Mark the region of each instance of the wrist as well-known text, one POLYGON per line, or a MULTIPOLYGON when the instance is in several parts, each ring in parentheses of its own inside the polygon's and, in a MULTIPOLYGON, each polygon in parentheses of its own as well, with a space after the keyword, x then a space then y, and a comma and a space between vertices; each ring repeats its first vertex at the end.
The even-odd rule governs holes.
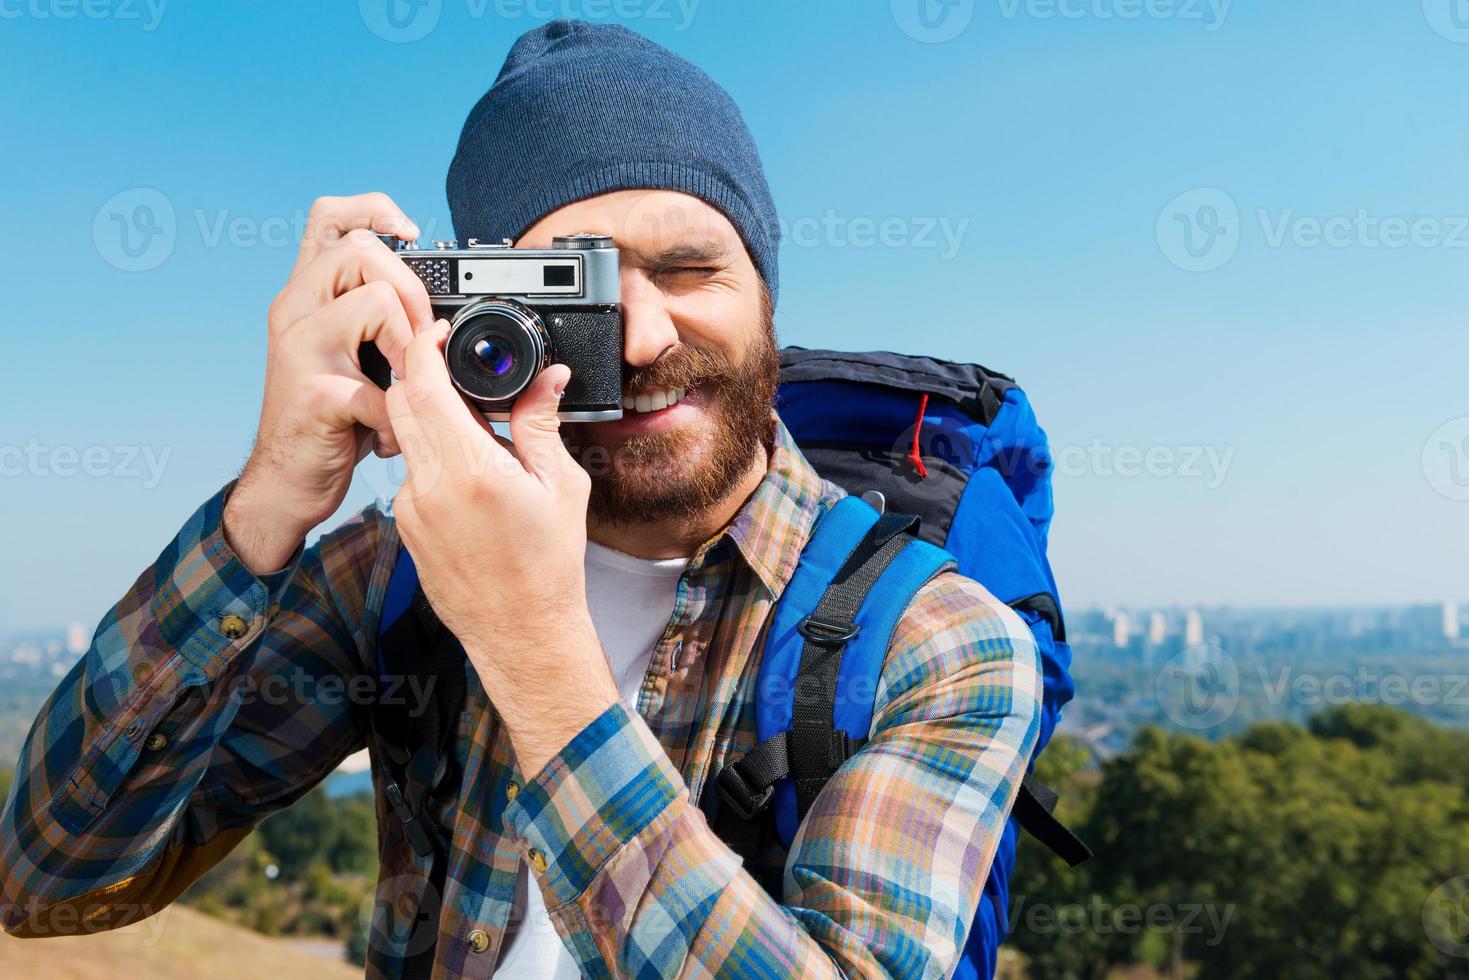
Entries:
POLYGON ((535 653, 524 650, 524 640, 515 643, 523 652, 515 658, 515 665, 496 663, 504 659, 471 647, 465 649, 509 735, 520 770, 529 778, 542 769, 581 731, 621 698, 594 631, 588 622, 585 630, 564 628, 541 634, 535 653))
POLYGON ((300 547, 311 528, 292 518, 281 508, 273 506, 250 489, 243 477, 228 496, 222 514, 222 529, 225 539, 240 560, 252 574, 259 576, 271 574, 284 568, 300 547))

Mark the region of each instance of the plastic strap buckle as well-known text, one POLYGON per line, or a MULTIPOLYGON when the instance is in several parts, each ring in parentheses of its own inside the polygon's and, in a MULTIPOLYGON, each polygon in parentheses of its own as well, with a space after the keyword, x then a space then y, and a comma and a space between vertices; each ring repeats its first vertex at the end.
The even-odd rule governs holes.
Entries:
POLYGON ((760 814, 768 804, 774 792, 774 785, 768 786, 757 793, 752 792, 751 788, 733 763, 723 767, 716 779, 716 786, 723 801, 743 820, 750 821, 760 814))

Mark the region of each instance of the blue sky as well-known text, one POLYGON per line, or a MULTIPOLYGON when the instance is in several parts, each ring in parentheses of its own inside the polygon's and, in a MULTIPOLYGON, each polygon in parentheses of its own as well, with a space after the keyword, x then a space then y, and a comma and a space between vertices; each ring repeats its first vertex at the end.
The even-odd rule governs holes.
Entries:
MULTIPOLYGON (((1469 269, 1469 3, 1464 0, 892 0, 455 0, 389 1, 0 0, 0 51, 12 88, 0 108, 5 382, 0 388, 0 631, 97 620, 202 500, 239 469, 253 434, 263 367, 265 309, 287 274, 304 211, 318 194, 386 190, 422 225, 448 237, 443 178, 463 118, 519 33, 556 14, 623 21, 699 63, 732 92, 757 136, 786 229, 778 326, 784 342, 852 349, 889 348, 981 362, 1016 376, 1029 391, 1061 462, 1052 555, 1067 604, 1378 604, 1468 597, 1463 558, 1469 511, 1466 273, 1469 269)), ((391 492, 394 468, 368 464, 346 506, 391 492)))

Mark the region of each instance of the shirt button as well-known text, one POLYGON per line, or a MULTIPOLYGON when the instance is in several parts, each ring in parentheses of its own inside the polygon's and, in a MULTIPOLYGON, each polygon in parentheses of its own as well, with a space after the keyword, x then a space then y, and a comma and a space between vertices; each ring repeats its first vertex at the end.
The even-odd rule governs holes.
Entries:
POLYGON ((532 847, 528 851, 527 856, 529 864, 533 872, 538 875, 545 873, 547 867, 547 863, 543 854, 537 849, 532 847))
POLYGON ((471 951, 475 953, 482 953, 487 949, 490 943, 489 937, 486 931, 480 929, 476 929, 469 933, 468 939, 471 951))
POLYGON ((233 614, 229 614, 222 617, 219 624, 220 631, 223 635, 232 640, 240 639, 248 630, 248 623, 242 618, 233 614))
POLYGON ((156 751, 165 747, 168 743, 168 738, 164 735, 160 733, 154 733, 149 736, 145 742, 145 748, 149 750, 156 751))
POLYGON ((516 782, 512 781, 507 784, 505 793, 507 801, 514 801, 517 797, 520 791, 519 785, 516 782))

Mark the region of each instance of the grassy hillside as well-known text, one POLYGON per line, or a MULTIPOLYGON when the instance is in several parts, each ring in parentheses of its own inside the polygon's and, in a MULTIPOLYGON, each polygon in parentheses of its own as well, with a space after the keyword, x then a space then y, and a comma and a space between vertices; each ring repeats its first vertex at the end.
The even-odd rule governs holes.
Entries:
POLYGON ((307 952, 287 941, 267 938, 176 904, 147 920, 116 931, 94 935, 22 941, 0 934, 0 977, 58 980, 207 980, 218 977, 233 980, 344 980, 362 977, 362 969, 341 961, 307 952))

